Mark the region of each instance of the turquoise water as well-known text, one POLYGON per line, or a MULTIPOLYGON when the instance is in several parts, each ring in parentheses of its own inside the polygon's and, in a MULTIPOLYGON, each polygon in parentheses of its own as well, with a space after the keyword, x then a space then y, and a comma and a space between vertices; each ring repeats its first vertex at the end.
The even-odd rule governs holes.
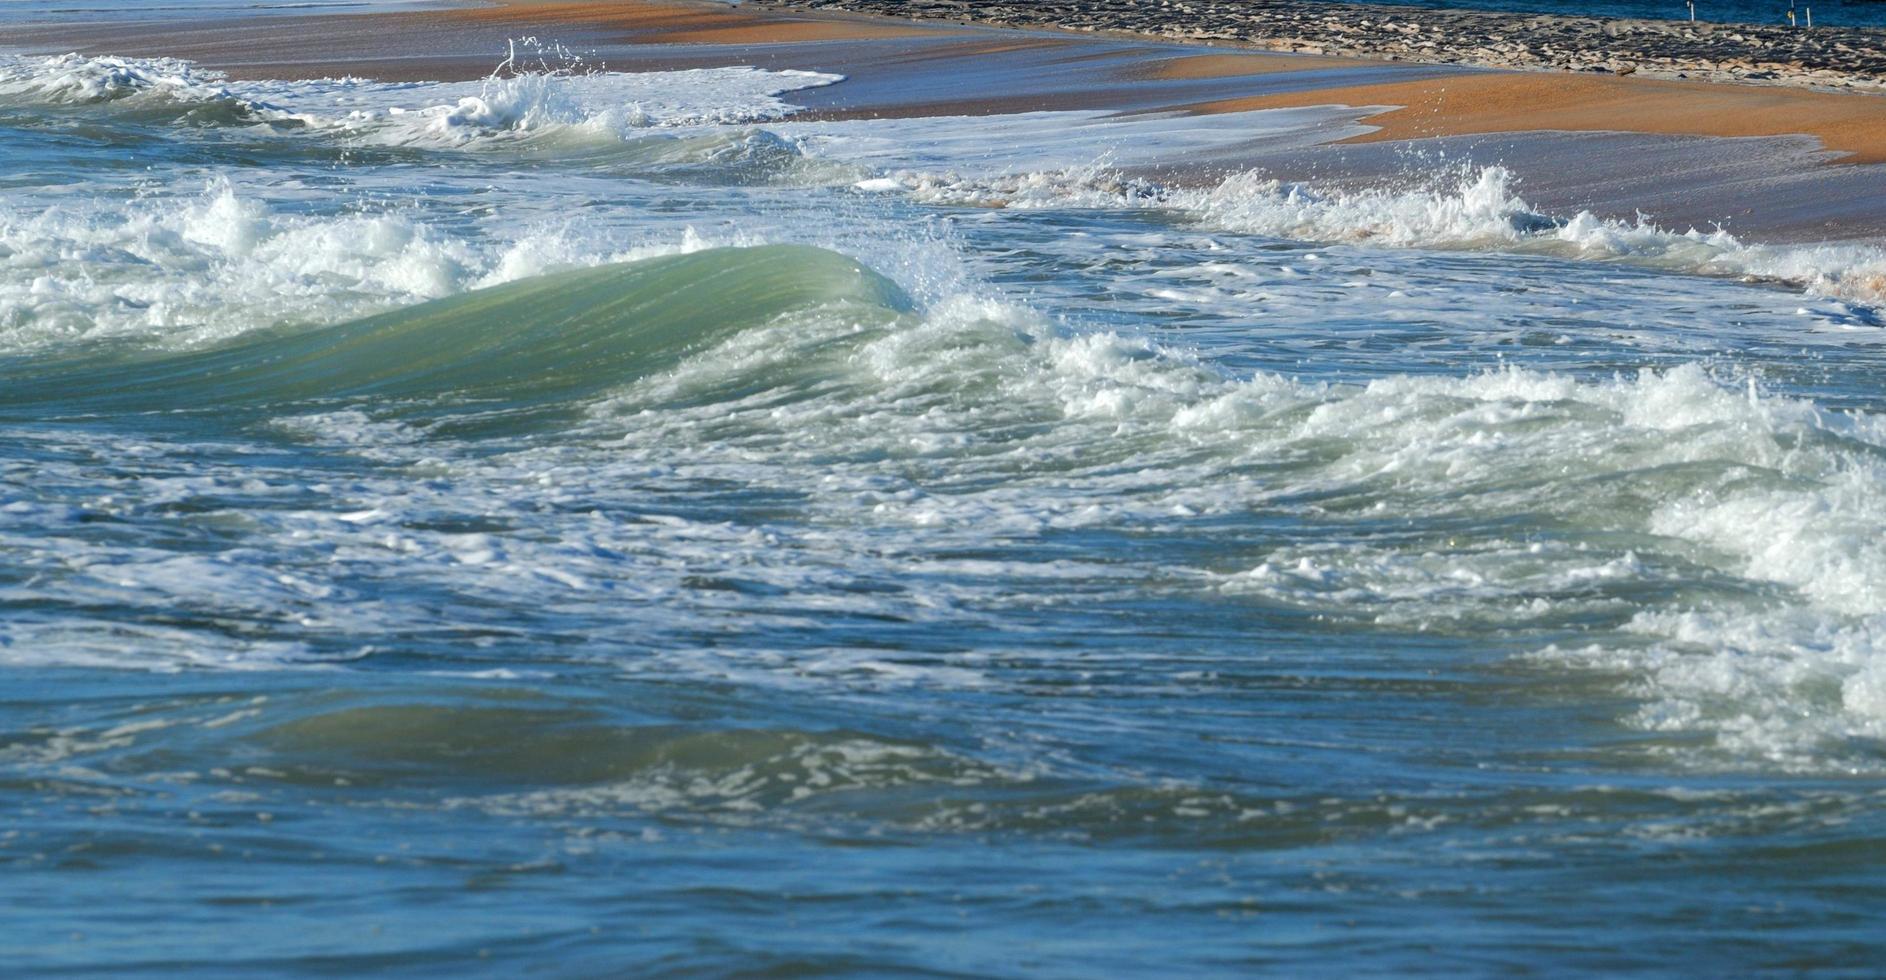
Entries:
POLYGON ((15 58, 0 77, 0 855, 6 961, 25 973, 258 975, 352 972, 1127 975, 1158 973, 1870 972, 1879 961, 1886 759, 1886 519, 1879 249, 1851 244, 1786 248, 1528 209, 1522 173, 1433 171, 1373 189, 1313 187, 1250 174, 1188 187, 1154 180, 1161 157, 1294 139, 1329 119, 1311 111, 1186 120, 1068 113, 988 120, 793 122, 793 92, 839 79, 735 69, 637 76, 534 74, 482 84, 228 83, 181 63, 15 58))

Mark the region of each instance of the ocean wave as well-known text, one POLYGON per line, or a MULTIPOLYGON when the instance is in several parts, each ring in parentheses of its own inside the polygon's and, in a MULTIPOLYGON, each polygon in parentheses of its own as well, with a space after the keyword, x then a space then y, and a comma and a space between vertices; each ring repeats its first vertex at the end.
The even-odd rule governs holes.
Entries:
MULTIPOLYGON (((83 345, 7 366, 0 399, 17 408, 210 408, 253 430, 380 465, 347 488, 348 509, 302 503, 306 473, 273 474, 274 485, 211 459, 155 473, 156 441, 99 447, 89 458, 136 461, 117 477, 88 462, 39 466, 35 477, 79 500, 145 494, 188 500, 219 480, 283 505, 254 519, 252 548, 186 560, 47 532, 86 518, 77 506, 7 501, 0 544, 52 558, 12 595, 71 615, 0 626, 0 657, 38 663, 247 666, 341 661, 410 625, 411 611, 353 599, 346 574, 471 597, 498 622, 522 621, 540 601, 613 636, 655 634, 637 667, 782 685, 991 684, 991 672, 963 660, 912 667, 863 650, 701 652, 728 607, 699 597, 724 594, 758 623, 845 613, 876 621, 933 617, 943 630, 1035 602, 1129 601, 1150 589, 1298 613, 1350 629, 1508 637, 1537 663, 1628 674, 1640 726, 1706 761, 1855 764, 1850 741, 1881 736, 1886 700, 1878 622, 1886 613, 1886 512, 1875 502, 1886 438, 1877 420, 1764 393, 1747 378, 1690 365, 1607 380, 1517 369, 1459 376, 1394 375, 1365 385, 1317 385, 1269 371, 1240 376, 1139 336, 1058 328, 1034 311, 972 291, 920 307, 853 258, 801 247, 709 250, 699 235, 639 248, 542 227, 470 237, 397 208, 308 215, 219 183, 198 197, 87 201, 68 208, 0 209, 0 322, 15 350, 98 336, 162 337, 164 354, 88 362, 83 345), (708 497, 720 486, 790 503, 798 520, 760 531, 715 517, 611 523, 607 515, 648 508, 619 489, 654 484, 708 497), (1213 540, 1213 547, 1039 560, 1036 541, 1095 530, 1151 542, 1251 523, 1253 513, 1316 530, 1319 541, 1213 540), (201 606, 260 627, 251 634, 134 628, 166 609, 201 606), (461 441, 520 432, 505 413, 527 417, 544 445, 491 454, 461 441), (342 622, 298 630, 316 605, 342 622), (716 571, 705 586, 674 555, 716 571), (817 611, 771 596, 819 595, 817 611), (531 607, 504 603, 526 581, 531 607)), ((1760 247, 1725 234, 1537 213, 1498 167, 1418 190, 1327 190, 1246 173, 1201 190, 1163 186, 1101 166, 961 176, 930 169, 876 171, 857 187, 948 205, 1153 211, 1198 231, 1387 246, 1515 251, 1799 282, 1817 293, 1871 299, 1881 253, 1856 246, 1760 247)), ((622 132, 653 123, 744 119, 785 78, 750 70, 688 80, 539 73, 450 88, 289 83, 208 95, 284 113, 322 102, 302 123, 363 143, 472 148, 622 132), (673 83, 687 92, 636 117, 625 86, 673 83)), ((22 95, 59 105, 171 104, 187 87, 102 73, 22 95)), ((711 165, 798 158, 799 138, 723 131, 647 151, 711 165)))
MULTIPOLYGON (((351 489, 371 504, 343 514, 300 509, 271 518, 269 546, 179 569, 166 556, 64 555, 60 574, 26 588, 133 610, 214 599, 236 616, 291 616, 333 578, 332 548, 380 574, 494 597, 527 578, 535 601, 599 616, 598 601, 663 610, 644 629, 698 630, 721 614, 670 556, 696 552, 761 609, 811 589, 866 617, 995 615, 1039 591, 1068 603, 1166 590, 1297 611, 1342 629, 1529 638, 1572 635, 1526 655, 1534 662, 1626 675, 1642 708, 1629 718, 1705 764, 1855 765, 1849 743, 1886 733, 1879 623, 1886 619, 1885 423, 1764 392, 1751 380, 1687 365, 1604 380, 1514 368, 1459 376, 1392 375, 1363 385, 1315 384, 1266 371, 1240 376, 1141 337, 1057 327, 1023 306, 963 295, 916 309, 893 285, 842 254, 796 246, 717 250, 544 276, 349 323, 129 364, 44 362, 0 386, 15 408, 91 390, 114 404, 212 404, 231 419, 281 416, 287 436, 379 460, 385 485, 351 489), (590 508, 649 480, 684 487, 734 486, 803 501, 804 518, 755 547, 750 527, 683 521, 555 526, 529 487, 590 508), (1097 528, 1155 541, 1255 515, 1319 529, 1315 539, 1218 541, 1209 566, 1163 558, 1065 562, 964 557, 1097 528), (499 421, 508 410, 550 440, 494 458, 453 441, 520 431, 499 421), (529 535, 468 533, 432 516, 468 509, 483 521, 535 527, 529 535), (892 590, 838 588, 858 576, 902 585, 892 590)), ((756 684, 986 684, 988 673, 946 660, 903 681, 839 650, 814 657, 722 655, 655 643, 640 668, 748 677, 756 684)), ((53 636, 31 623, 6 629, 15 649, 96 657, 107 644, 75 621, 53 636)), ((359 621, 346 635, 398 629, 398 610, 328 603, 359 621)), ((307 649, 226 653, 232 663, 317 661, 336 652, 314 643, 307 649)), ((152 664, 219 662, 214 651, 162 656, 169 642, 152 637, 152 664)), ((58 514, 21 511, 39 536, 58 514)))
POLYGON ((1209 226, 1232 231, 1315 241, 1356 242, 1418 248, 1494 248, 1590 260, 1622 261, 1679 272, 1773 280, 1803 287, 1817 294, 1875 304, 1886 301, 1886 248, 1860 244, 1766 245, 1745 243, 1724 229, 1671 231, 1640 217, 1632 222, 1601 218, 1585 210, 1567 218, 1540 213, 1517 192, 1515 178, 1506 168, 1494 166, 1472 170, 1451 186, 1412 190, 1321 191, 1309 185, 1285 182, 1253 173, 1234 175, 1208 191, 1173 193, 1169 203, 1209 226))
POLYGON ((632 244, 584 235, 570 223, 527 225, 493 236, 467 236, 442 230, 415 213, 396 209, 328 215, 297 214, 218 179, 197 196, 120 202, 104 199, 28 212, 0 204, 0 345, 15 352, 81 340, 126 339, 179 348, 207 344, 269 326, 327 323, 562 269, 705 248, 711 243, 688 228, 677 240, 632 244))
POLYGON ((1316 525, 1329 540, 1261 551, 1243 569, 1143 569, 1125 578, 1278 605, 1352 628, 1478 635, 1487 630, 1596 633, 1600 652, 1539 656, 1602 672, 1624 659, 1643 666, 1631 689, 1646 705, 1633 719, 1653 731, 1705 732, 1716 740, 1696 761, 1816 767, 1857 739, 1886 732, 1878 625, 1886 616, 1886 509, 1871 490, 1886 480, 1886 427, 1875 416, 1829 412, 1811 402, 1762 393, 1751 379, 1719 376, 1693 364, 1601 381, 1515 368, 1457 377, 1398 375, 1359 386, 1308 384, 1265 371, 1240 379, 1141 338, 1053 329, 1022 308, 962 298, 932 307, 918 322, 894 331, 857 333, 795 321, 747 330, 659 375, 634 382, 599 407, 599 417, 633 419, 620 436, 629 451, 755 486, 794 486, 793 466, 818 457, 828 520, 906 528, 942 551, 1104 527, 1157 535, 1253 512, 1316 525), (727 441, 797 448, 777 459, 721 451, 727 441), (1409 526, 1376 539, 1367 527, 1409 526))
POLYGON ((94 375, 80 369, 15 379, 1 400, 16 403, 86 391, 115 406, 186 401, 223 406, 371 394, 379 398, 507 398, 533 405, 581 398, 667 367, 691 351, 795 310, 813 307, 861 323, 894 318, 911 302, 895 285, 846 257, 805 246, 779 245, 701 250, 548 274, 418 304, 365 319, 278 335, 267 331, 238 343, 127 363, 113 359, 94 375))

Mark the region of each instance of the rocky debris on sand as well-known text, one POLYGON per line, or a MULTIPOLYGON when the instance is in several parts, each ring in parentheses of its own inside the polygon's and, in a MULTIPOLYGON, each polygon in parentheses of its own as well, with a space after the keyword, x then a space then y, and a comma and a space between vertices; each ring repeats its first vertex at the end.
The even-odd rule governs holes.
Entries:
POLYGON ((1878 91, 1886 88, 1886 29, 1737 24, 1421 8, 1381 4, 1274 0, 1014 0, 1000 4, 961 0, 753 0, 769 6, 838 11, 1005 26, 1132 33, 1174 40, 1236 42, 1279 51, 1517 69, 1550 69, 1878 91))

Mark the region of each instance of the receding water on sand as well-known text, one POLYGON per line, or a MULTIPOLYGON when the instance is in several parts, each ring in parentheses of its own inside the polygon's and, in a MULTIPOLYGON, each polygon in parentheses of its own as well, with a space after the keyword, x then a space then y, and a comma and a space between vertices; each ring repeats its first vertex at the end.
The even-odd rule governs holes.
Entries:
POLYGON ((1886 530, 1881 253, 1861 244, 1786 246, 1532 208, 1515 173, 1442 169, 1394 187, 1335 188, 1243 174, 1204 184, 1158 180, 1162 153, 1204 158, 1263 139, 1288 147, 1343 120, 1301 110, 1201 118, 1069 112, 982 120, 792 121, 794 94, 837 77, 739 68, 632 76, 543 72, 481 83, 229 82, 184 63, 70 57, 0 65, 0 540, 0 797, 9 963, 40 972, 797 972, 840 973, 1409 972, 1445 960, 1469 971, 1864 967, 1877 959, 1886 735, 1886 530))

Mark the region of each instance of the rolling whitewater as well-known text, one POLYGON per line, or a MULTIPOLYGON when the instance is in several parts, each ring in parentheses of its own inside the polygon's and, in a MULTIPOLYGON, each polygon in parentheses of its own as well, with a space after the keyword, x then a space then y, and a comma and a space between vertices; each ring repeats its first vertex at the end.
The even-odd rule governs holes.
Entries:
POLYGON ((238 81, 180 59, 18 55, 0 60, 0 840, 7 962, 42 974, 391 972, 952 975, 1508 972, 1864 970, 1881 956, 1886 850, 1886 251, 1870 243, 1786 243, 1532 207, 1522 173, 1413 157, 1401 180, 1366 187, 1250 171, 1168 180, 1157 165, 1348 126, 1336 110, 849 119, 801 114, 795 96, 846 82, 831 72, 735 67, 620 73, 537 48, 483 82, 238 81))

